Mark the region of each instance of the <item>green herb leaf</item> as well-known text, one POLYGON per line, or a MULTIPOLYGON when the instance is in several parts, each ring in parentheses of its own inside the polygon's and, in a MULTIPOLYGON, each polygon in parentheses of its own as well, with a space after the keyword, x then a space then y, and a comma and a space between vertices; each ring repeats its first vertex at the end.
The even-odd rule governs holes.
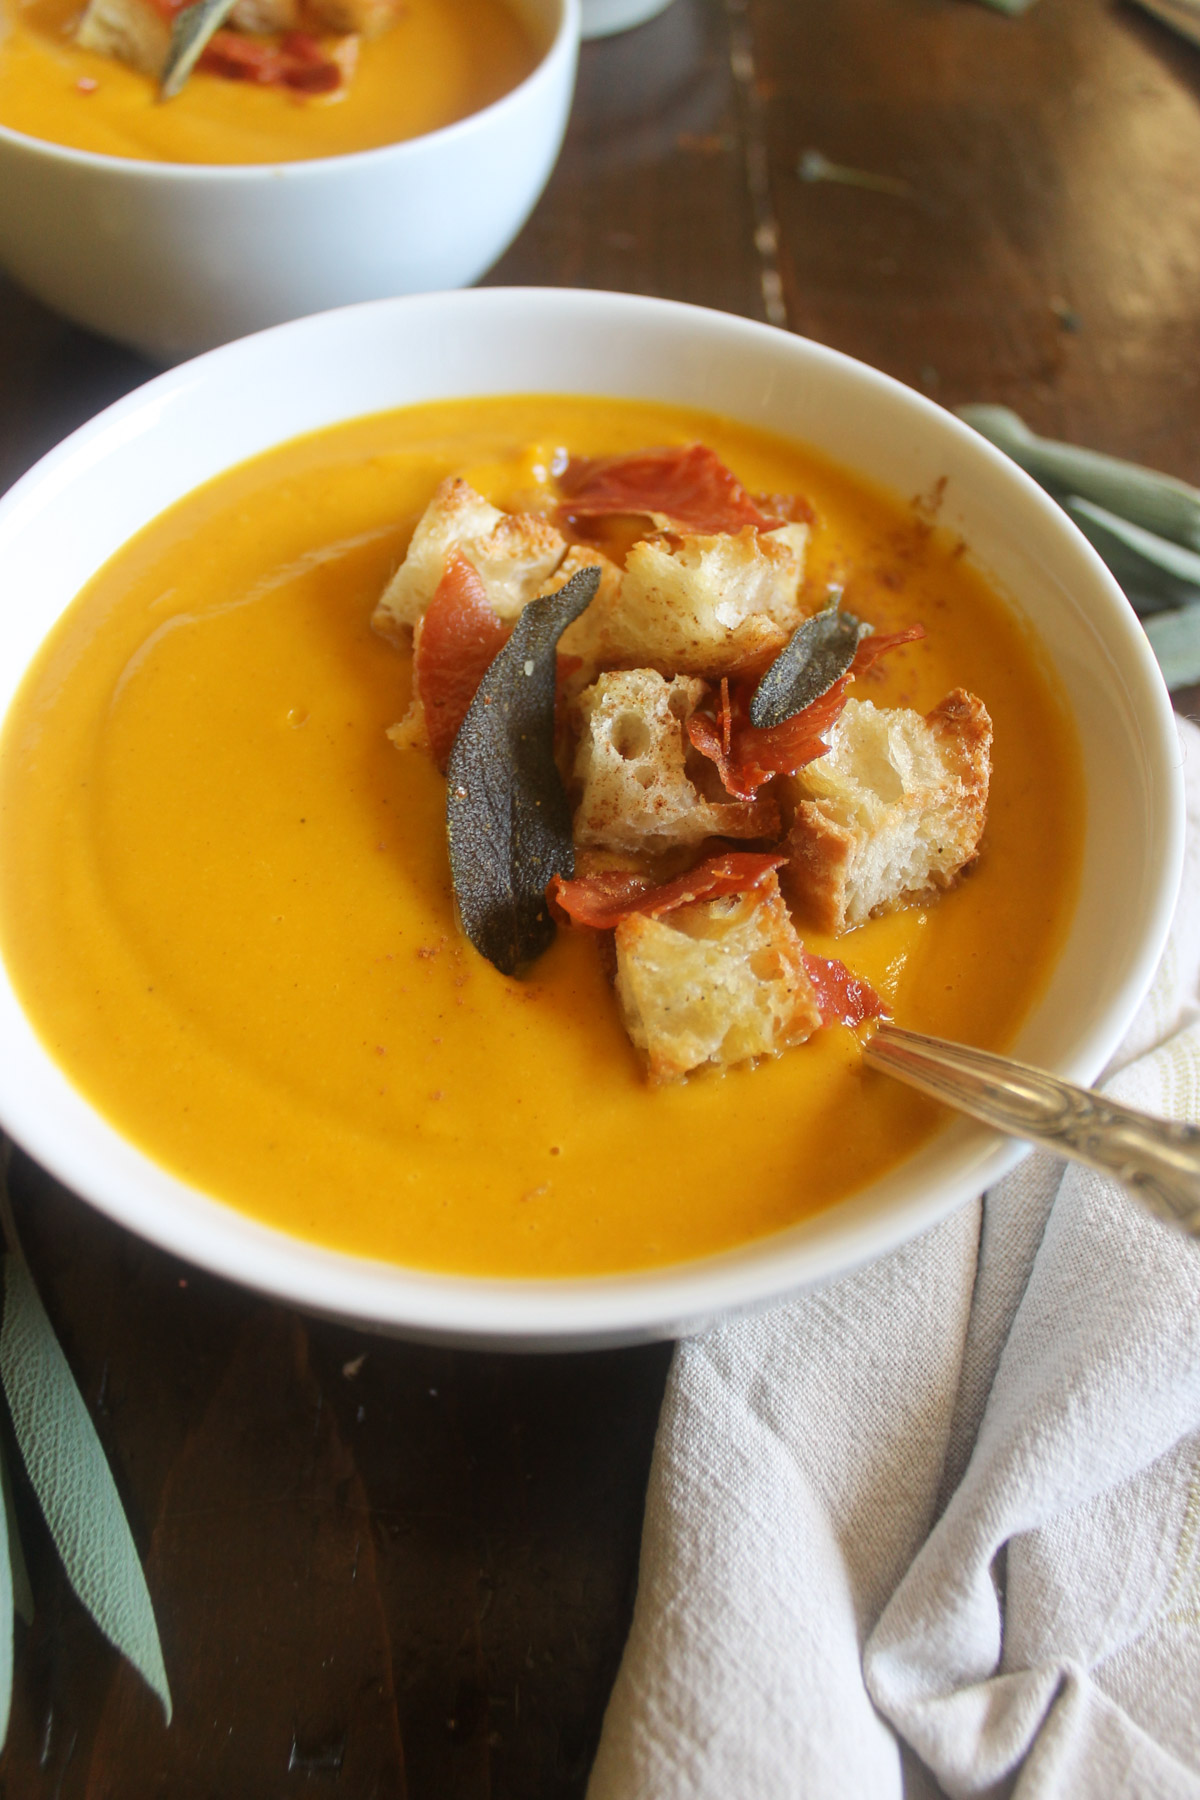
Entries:
POLYGON ((1161 612, 1143 622, 1146 633, 1159 664, 1167 687, 1171 691, 1200 682, 1200 602, 1177 610, 1161 612))
MULTIPOLYGON (((1148 616, 1192 603, 1200 598, 1200 589, 1195 582, 1180 578, 1164 565, 1161 558, 1147 556, 1142 548, 1133 546, 1126 534, 1142 529, 1125 524, 1122 531, 1111 529, 1105 521, 1114 516, 1083 502, 1068 500, 1063 502, 1065 509, 1100 554, 1143 622, 1148 616)), ((1195 554, 1162 538, 1153 541, 1178 557, 1187 557, 1195 554)))
MULTIPOLYGON (((9 1471, 5 1457, 0 1452, 0 1488, 3 1494, 4 1525, 7 1531, 8 1560, 10 1567, 13 1605, 17 1614, 27 1624, 32 1624, 34 1616, 34 1605, 32 1589, 18 1529, 9 1471)), ((0 1733, 0 1746, 4 1736, 0 1733)))
MULTIPOLYGON (((0 1749, 6 1740, 11 1708, 14 1649, 14 1577, 9 1548, 13 1535, 11 1516, 6 1506, 0 1509, 0 1749)), ((3 1459, 0 1455, 0 1471, 3 1471, 3 1459)), ((5 1478, 6 1495, 7 1499, 7 1482, 5 1478)))
POLYGON ((912 185, 901 178, 879 174, 834 162, 818 150, 810 148, 804 151, 799 160, 796 171, 800 179, 806 183, 825 182, 860 188, 904 198, 914 198, 912 185))
POLYGON ((1200 599, 1200 554, 1145 529, 1092 502, 1071 496, 1065 502, 1065 509, 1108 561, 1108 554, 1119 546, 1126 554, 1132 566, 1148 567, 1151 577, 1163 572, 1180 590, 1200 599))
POLYGON ((185 7, 174 19, 169 45, 159 84, 159 99, 163 101, 173 98, 181 91, 208 43, 233 10, 236 0, 195 0, 194 4, 185 7))
POLYGON ((1182 481, 1120 459, 1035 436, 1014 411, 1001 406, 973 405, 958 408, 958 415, 1052 492, 1057 500, 1072 495, 1091 502, 1161 537, 1200 551, 1200 492, 1182 481))
POLYGON ((571 812, 553 754, 557 643, 564 630, 587 608, 599 587, 600 571, 593 567, 579 570, 557 593, 531 602, 522 612, 510 639, 488 668, 457 735, 447 766, 447 828, 451 869, 463 930, 477 949, 503 973, 510 974, 542 953, 553 939, 556 929, 546 903, 545 888, 555 873, 568 878, 575 872, 571 812))
POLYGON ((871 625, 838 608, 839 592, 829 606, 800 625, 757 685, 749 709, 751 723, 760 730, 779 725, 821 698, 851 666, 861 638, 873 631, 871 625))
POLYGON ((171 1700, 152 1606, 139 1559, 103 1449, 19 1249, 11 1249, 4 1260, 4 1309, 0 1335, 0 1370, 18 1445, 53 1539, 74 1590, 105 1636, 134 1664, 161 1701, 169 1723, 171 1700))

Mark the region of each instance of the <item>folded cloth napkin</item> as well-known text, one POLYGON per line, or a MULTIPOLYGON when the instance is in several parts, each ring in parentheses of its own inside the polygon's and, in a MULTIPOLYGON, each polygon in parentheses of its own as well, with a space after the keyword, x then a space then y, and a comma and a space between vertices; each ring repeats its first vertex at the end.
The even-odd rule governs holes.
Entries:
MULTIPOLYGON (((1114 1183, 1036 1152, 993 1190, 901 1250, 840 1281, 755 1317, 738 1318, 676 1349, 652 1466, 634 1620, 607 1714, 587 1800, 891 1800, 891 1796, 1200 1797, 1200 1245, 1154 1219, 1114 1183)), ((1166 1116, 1200 1118, 1200 731, 1181 723, 1190 820, 1182 899, 1156 980, 1102 1086, 1115 1098, 1166 1116)))

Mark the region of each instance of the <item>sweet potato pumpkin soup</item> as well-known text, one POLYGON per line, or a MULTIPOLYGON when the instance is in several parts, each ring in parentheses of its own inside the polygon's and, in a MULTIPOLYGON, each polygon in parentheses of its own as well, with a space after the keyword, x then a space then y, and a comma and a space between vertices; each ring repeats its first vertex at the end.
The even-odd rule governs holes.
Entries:
POLYGON ((73 42, 80 11, 78 0, 0 0, 0 123, 35 138, 102 154, 157 161, 203 164, 259 164, 327 157, 386 145, 429 132, 482 110, 531 73, 540 52, 504 0, 406 0, 396 25, 362 46, 346 89, 316 98, 251 79, 233 81, 200 68, 172 101, 159 102, 154 83, 137 70, 73 42))
POLYGON ((840 958, 884 996, 899 1024, 1003 1048, 1041 986, 1069 917, 1081 847, 1082 785, 1071 727, 1035 644, 953 542, 917 512, 803 450, 713 417, 637 403, 526 397, 423 407, 363 420, 289 444, 220 478, 154 521, 97 575, 52 632, 11 711, 0 748, 0 944, 17 990, 48 1050, 83 1093, 136 1144, 177 1175, 285 1231, 355 1252, 431 1269, 546 1276, 624 1270, 712 1253, 803 1219, 889 1168, 945 1123, 945 1115, 897 1083, 864 1070, 855 1033, 837 1025, 775 1059, 653 1087, 622 1029, 595 932, 567 927, 522 977, 501 975, 458 930, 445 847, 445 784, 427 754, 386 738, 408 701, 408 655, 370 629, 371 614, 438 482, 458 472, 499 507, 523 506, 564 459, 697 441, 711 445, 752 492, 805 495, 814 513, 806 582, 845 584, 845 604, 885 633, 921 621, 925 639, 899 647, 858 684, 875 704, 931 708, 953 687, 980 695, 995 725, 990 809, 979 861, 953 890, 832 939, 804 933, 809 950, 840 958))

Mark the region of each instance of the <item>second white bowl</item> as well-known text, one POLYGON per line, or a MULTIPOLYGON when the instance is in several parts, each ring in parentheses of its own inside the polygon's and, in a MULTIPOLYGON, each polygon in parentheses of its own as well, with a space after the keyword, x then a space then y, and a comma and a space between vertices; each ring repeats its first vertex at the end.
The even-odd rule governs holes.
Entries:
POLYGON ((573 93, 579 34, 579 0, 510 0, 543 54, 528 79, 489 107, 441 130, 379 149, 313 161, 247 166, 203 166, 135 161, 67 148, 0 127, 0 262, 29 291, 74 322, 170 363, 268 326, 350 302, 464 286, 476 280, 502 254, 528 217, 557 160, 573 93))

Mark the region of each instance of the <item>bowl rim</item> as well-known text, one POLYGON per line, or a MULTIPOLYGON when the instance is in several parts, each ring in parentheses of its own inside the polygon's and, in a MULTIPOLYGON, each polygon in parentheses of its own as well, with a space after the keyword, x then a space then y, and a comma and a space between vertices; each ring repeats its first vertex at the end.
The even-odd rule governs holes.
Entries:
POLYGON ((126 175, 130 180, 153 184, 182 179, 193 186, 231 180, 243 184, 264 181, 295 180, 324 171, 377 163, 380 159, 454 144, 500 121, 503 114, 524 107, 530 96, 529 91, 551 79, 562 60, 574 61, 581 41, 582 0, 547 0, 558 9, 558 21, 542 53, 522 80, 483 107, 430 132, 361 150, 263 163, 208 163, 178 162, 85 150, 30 135, 0 122, 0 144, 17 153, 91 174, 126 175))
MULTIPOLYGON (((839 1277, 936 1224, 1014 1166, 1027 1150, 962 1120, 927 1141, 941 1149, 953 1144, 961 1165, 949 1176, 942 1172, 931 1204, 918 1152, 884 1177, 892 1188, 886 1214, 854 1218, 855 1195, 785 1231, 703 1258, 615 1275, 531 1278, 477 1276, 425 1271, 355 1255, 291 1237, 161 1171, 78 1096, 126 1161, 147 1167, 200 1209, 171 1215, 154 1196, 123 1191, 119 1171, 98 1188, 73 1140, 56 1133, 52 1118, 10 1121, 9 1093, 0 1084, 0 1124, 40 1162, 98 1210, 173 1254, 309 1311, 420 1339, 512 1349, 585 1348, 680 1335, 729 1312, 757 1308, 839 1277)), ((1147 639, 1132 609, 1091 545, 1037 483, 976 432, 925 396, 853 357, 766 324, 678 302, 592 290, 490 288, 372 301, 276 326, 168 370, 114 403, 50 451, 0 499, 0 537, 44 487, 53 492, 101 456, 105 437, 125 439, 137 421, 205 381, 212 369, 256 356, 256 343, 281 351, 327 332, 352 334, 365 318, 434 309, 439 317, 509 307, 578 324, 584 317, 690 325, 729 347, 755 342, 829 366, 893 396, 997 472, 1051 528, 1104 597, 1152 774, 1161 784, 1161 869, 1128 972, 1102 1017, 1078 1031, 1055 1071, 1078 1082, 1094 1080, 1122 1039, 1157 967, 1172 918, 1182 869, 1185 814, 1181 753, 1171 705, 1147 639)))

